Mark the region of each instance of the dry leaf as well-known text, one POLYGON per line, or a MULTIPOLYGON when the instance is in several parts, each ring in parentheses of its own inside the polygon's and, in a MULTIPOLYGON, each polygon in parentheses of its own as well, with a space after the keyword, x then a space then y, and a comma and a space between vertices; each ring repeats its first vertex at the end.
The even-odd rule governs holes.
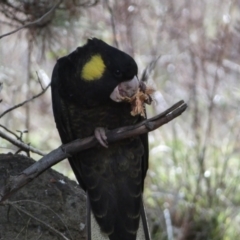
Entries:
POLYGON ((132 98, 127 97, 123 97, 122 100, 127 102, 131 103, 132 107, 131 115, 134 116, 139 115, 139 114, 144 117, 146 117, 145 108, 145 104, 149 104, 149 106, 152 102, 152 99, 151 94, 153 94, 155 90, 153 88, 146 86, 142 81, 136 94, 131 97, 132 98))

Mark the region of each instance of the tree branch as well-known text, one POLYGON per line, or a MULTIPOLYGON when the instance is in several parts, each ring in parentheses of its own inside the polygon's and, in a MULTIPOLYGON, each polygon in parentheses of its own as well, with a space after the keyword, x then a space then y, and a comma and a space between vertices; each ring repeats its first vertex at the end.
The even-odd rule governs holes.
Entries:
POLYGON ((27 103, 35 99, 36 98, 37 98, 46 92, 49 87, 50 87, 51 83, 50 83, 45 87, 47 88, 45 88, 38 94, 32 97, 31 98, 24 101, 23 102, 16 105, 8 109, 1 114, 0 117, 1 118, 6 114, 11 111, 17 108, 22 106, 27 103))
MULTIPOLYGON (((0 202, 2 202, 11 196, 15 192, 38 176, 46 170, 55 164, 66 158, 67 158, 76 153, 93 147, 99 144, 95 137, 92 136, 87 138, 82 139, 78 139, 72 142, 63 145, 54 150, 26 169, 16 176, 11 176, 6 180, 6 184, 0 188, 0 202)), ((143 121, 136 125, 124 127, 109 131, 106 133, 107 137, 107 142, 110 144, 123 139, 143 134, 152 131, 169 122, 183 113, 187 109, 187 104, 182 101, 180 101, 162 113, 152 118, 143 121)))
POLYGON ((24 28, 30 27, 37 24, 41 23, 44 19, 52 13, 53 13, 53 12, 62 2, 62 0, 59 1, 46 13, 41 17, 38 19, 32 22, 30 22, 12 31, 2 35, 0 35, 0 39, 4 37, 8 36, 14 33, 19 31, 20 30, 24 28))
MULTIPOLYGON (((21 138, 19 136, 9 129, 1 124, 0 125, 1 129, 2 128, 9 133, 15 136, 16 138, 17 139, 21 141, 21 138)), ((0 132, 0 136, 2 137, 1 134, 0 132)), ((7 140, 7 139, 6 138, 6 140, 7 140)))
POLYGON ((14 145, 18 147, 22 150, 28 152, 30 151, 39 155, 43 156, 46 154, 41 151, 21 141, 12 137, 0 130, 0 137, 1 137, 14 145))

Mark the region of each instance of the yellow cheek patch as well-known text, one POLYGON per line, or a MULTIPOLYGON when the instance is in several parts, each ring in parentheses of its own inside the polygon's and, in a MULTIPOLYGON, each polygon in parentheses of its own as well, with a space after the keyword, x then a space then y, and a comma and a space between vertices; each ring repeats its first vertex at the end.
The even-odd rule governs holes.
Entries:
POLYGON ((93 55, 89 61, 84 65, 81 74, 81 76, 83 79, 88 81, 97 80, 101 78, 105 70, 105 66, 106 67, 101 56, 98 54, 94 55, 93 55))

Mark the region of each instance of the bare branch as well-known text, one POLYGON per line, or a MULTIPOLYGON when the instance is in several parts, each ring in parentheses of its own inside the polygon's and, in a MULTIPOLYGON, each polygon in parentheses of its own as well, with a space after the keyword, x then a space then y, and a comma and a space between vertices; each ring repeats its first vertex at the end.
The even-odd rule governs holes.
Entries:
POLYGON ((2 35, 0 35, 0 39, 4 37, 8 36, 14 33, 19 31, 20 30, 24 28, 30 27, 32 26, 40 23, 48 16, 61 4, 62 0, 59 0, 50 10, 41 17, 38 19, 32 22, 30 22, 12 31, 2 35))
MULTIPOLYGON (((91 137, 76 140, 67 144, 65 144, 57 148, 23 171, 19 175, 12 177, 10 176, 7 180, 7 185, 0 187, 0 203, 8 198, 15 192, 38 176, 46 170, 55 164, 66 158, 67 158, 76 153, 93 147, 99 144, 95 137, 91 135, 91 137)), ((183 101, 180 101, 162 113, 152 118, 143 121, 136 125, 131 126, 123 127, 110 131, 106 133, 107 137, 107 141, 109 144, 120 140, 139 135, 152 131, 169 122, 175 118, 180 115, 186 110, 187 106, 183 101)))
POLYGON ((0 130, 0 137, 1 137, 9 142, 10 142, 14 145, 18 147, 22 150, 27 152, 31 151, 32 152, 40 155, 43 156, 46 154, 41 151, 23 142, 12 137, 0 130))
POLYGON ((10 133, 16 137, 16 139, 21 140, 21 138, 16 134, 12 131, 6 127, 0 124, 0 128, 1 127, 6 131, 9 133, 10 133))
POLYGON ((36 98, 37 98, 46 92, 49 87, 50 87, 51 83, 49 83, 45 89, 44 89, 38 94, 29 99, 24 101, 24 102, 18 104, 8 109, 0 115, 0 117, 1 119, 4 115, 13 110, 20 107, 33 100, 36 98))
POLYGON ((22 139, 24 134, 29 132, 27 131, 29 130, 22 130, 24 131, 20 130, 18 130, 16 131, 20 133, 20 135, 19 140, 23 142, 23 140, 22 139))

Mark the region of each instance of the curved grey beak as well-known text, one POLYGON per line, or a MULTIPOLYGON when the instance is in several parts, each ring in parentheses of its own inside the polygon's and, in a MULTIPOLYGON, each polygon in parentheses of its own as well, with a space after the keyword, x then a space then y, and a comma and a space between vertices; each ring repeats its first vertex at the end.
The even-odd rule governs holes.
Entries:
POLYGON ((139 87, 139 81, 137 77, 135 75, 133 79, 129 81, 121 82, 113 91, 110 96, 111 99, 116 102, 120 102, 122 101, 122 97, 132 97, 137 91, 139 87))

